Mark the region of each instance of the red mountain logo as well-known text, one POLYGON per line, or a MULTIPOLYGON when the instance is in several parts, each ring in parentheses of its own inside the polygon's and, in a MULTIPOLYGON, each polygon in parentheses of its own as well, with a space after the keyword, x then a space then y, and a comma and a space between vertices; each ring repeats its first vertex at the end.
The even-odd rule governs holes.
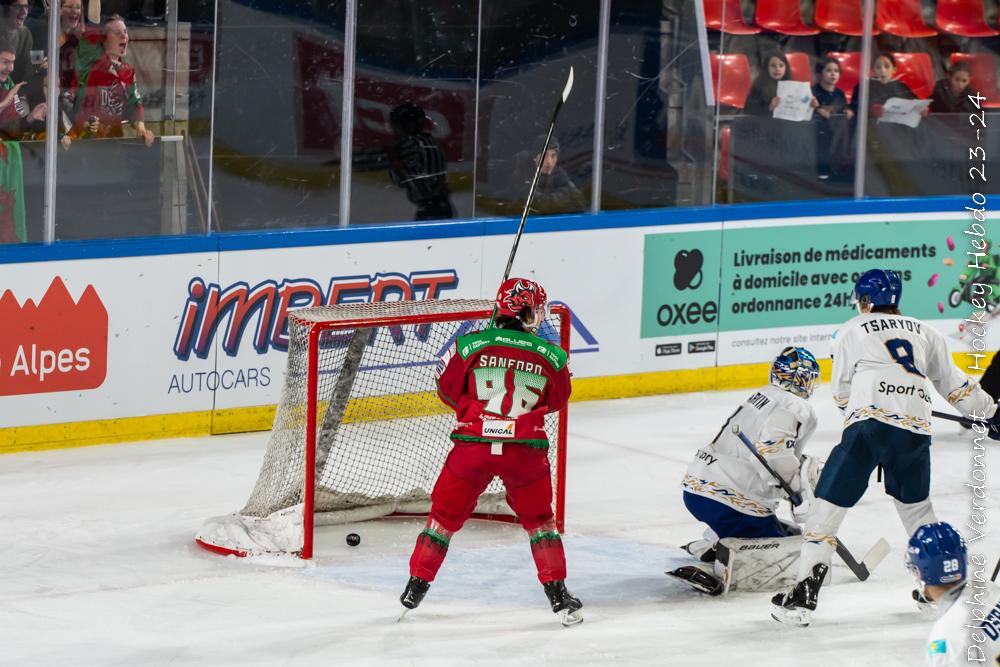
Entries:
POLYGON ((0 396, 92 389, 101 386, 106 378, 108 337, 108 314, 93 285, 87 286, 78 302, 74 302, 61 278, 56 276, 38 306, 29 298, 22 306, 9 288, 0 297, 0 396))

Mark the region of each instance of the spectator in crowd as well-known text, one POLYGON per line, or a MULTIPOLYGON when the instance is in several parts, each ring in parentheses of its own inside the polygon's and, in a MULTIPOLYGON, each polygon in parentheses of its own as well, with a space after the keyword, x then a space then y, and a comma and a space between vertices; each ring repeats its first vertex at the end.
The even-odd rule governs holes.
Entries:
POLYGON ((12 44, 0 42, 0 139, 11 140, 20 140, 45 129, 42 123, 46 115, 46 103, 40 103, 32 107, 22 89, 27 83, 23 81, 16 83, 12 74, 16 66, 15 48, 12 44))
POLYGON ((745 102, 744 113, 749 115, 764 116, 771 116, 774 109, 778 106, 780 99, 777 94, 777 85, 780 80, 791 80, 791 69, 787 59, 783 53, 774 50, 764 56, 764 69, 756 76, 745 102))
POLYGON ((420 106, 407 102, 395 106, 390 113, 390 123, 397 139, 389 151, 389 173, 394 183, 405 190, 409 201, 417 206, 415 220, 449 219, 455 217, 455 211, 451 202, 446 169, 447 163, 443 150, 435 138, 423 129, 427 116, 420 106))
MULTIPOLYGON (((911 99, 916 99, 916 94, 904 83, 896 79, 897 65, 894 57, 889 53, 882 53, 876 55, 873 61, 871 76, 869 83, 869 112, 872 117, 879 118, 883 115, 883 108, 886 101, 892 98, 911 99)), ((860 82, 854 88, 851 105, 852 110, 856 112, 859 99, 860 82)), ((926 108, 921 114, 927 116, 926 108)))
POLYGON ((76 93, 73 126, 68 136, 73 139, 95 137, 103 138, 123 136, 122 123, 128 121, 147 147, 152 145, 155 135, 144 126, 144 106, 136 81, 135 68, 125 61, 129 39, 128 32, 123 20, 115 14, 108 20, 99 34, 87 32, 82 38, 76 55, 75 72, 76 93))
POLYGON ((848 107, 846 96, 837 86, 841 73, 840 63, 835 59, 827 57, 820 60, 816 66, 818 81, 811 89, 818 105, 814 116, 817 138, 817 159, 818 177, 822 180, 828 179, 831 174, 832 155, 836 128, 831 121, 832 116, 844 113, 849 120, 854 114, 848 107))
MULTIPOLYGON (((585 207, 583 195, 573 182, 564 168, 558 166, 560 147, 557 137, 553 136, 543 158, 540 152, 536 152, 532 158, 530 151, 521 151, 515 155, 515 175, 512 180, 511 197, 515 199, 522 199, 527 196, 536 169, 541 161, 541 166, 532 202, 531 212, 536 213, 566 213, 582 211, 585 207)), ((533 145, 544 146, 546 135, 539 135, 533 141, 533 145)))
POLYGON ((969 98, 968 88, 971 81, 971 70, 968 64, 964 62, 955 62, 948 70, 947 77, 936 82, 933 90, 930 111, 934 113, 975 113, 979 111, 969 98))
POLYGON ((15 60, 12 76, 16 82, 26 82, 31 99, 45 99, 41 84, 41 78, 36 71, 47 69, 47 62, 43 59, 34 66, 31 61, 31 52, 34 48, 32 34, 25 24, 29 10, 29 0, 0 0, 0 40, 14 48, 15 60))

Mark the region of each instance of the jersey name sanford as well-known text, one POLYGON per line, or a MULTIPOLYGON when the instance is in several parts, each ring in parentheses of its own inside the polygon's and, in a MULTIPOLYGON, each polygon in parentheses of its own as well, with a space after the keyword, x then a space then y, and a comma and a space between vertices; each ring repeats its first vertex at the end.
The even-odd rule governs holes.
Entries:
POLYGON ((539 364, 530 362, 506 357, 489 355, 482 355, 479 360, 479 367, 506 367, 539 375, 543 375, 543 367, 539 364))
POLYGON ((874 319, 862 322, 861 323, 862 328, 868 333, 891 330, 903 330, 918 333, 919 335, 921 328, 921 324, 912 320, 891 318, 892 319, 874 319))

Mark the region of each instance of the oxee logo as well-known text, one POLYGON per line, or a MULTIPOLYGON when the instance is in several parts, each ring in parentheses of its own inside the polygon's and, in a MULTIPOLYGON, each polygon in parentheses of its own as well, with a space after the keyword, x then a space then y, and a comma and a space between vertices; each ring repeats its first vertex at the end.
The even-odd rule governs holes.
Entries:
MULTIPOLYGON (((697 324, 701 322, 715 322, 718 314, 718 307, 715 301, 710 300, 705 302, 681 302, 661 305, 657 312, 657 321, 662 326, 697 324)), ((697 249, 678 251, 674 258, 674 270, 673 285, 679 291, 686 289, 696 290, 702 284, 703 276, 702 269, 704 257, 701 251, 697 249)))
POLYGON ((674 262, 675 271, 673 280, 675 288, 680 291, 686 289, 697 289, 701 284, 703 276, 701 271, 704 259, 700 250, 695 249, 691 251, 681 250, 675 255, 674 262), (697 284, 693 283, 697 278, 697 284))

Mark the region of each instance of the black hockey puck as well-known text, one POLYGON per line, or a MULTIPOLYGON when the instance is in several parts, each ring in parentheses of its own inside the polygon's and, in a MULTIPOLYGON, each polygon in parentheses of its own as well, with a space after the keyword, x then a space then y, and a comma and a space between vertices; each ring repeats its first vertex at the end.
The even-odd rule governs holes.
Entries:
POLYGON ((351 533, 346 536, 346 543, 350 546, 358 546, 361 541, 360 535, 356 533, 351 533))

